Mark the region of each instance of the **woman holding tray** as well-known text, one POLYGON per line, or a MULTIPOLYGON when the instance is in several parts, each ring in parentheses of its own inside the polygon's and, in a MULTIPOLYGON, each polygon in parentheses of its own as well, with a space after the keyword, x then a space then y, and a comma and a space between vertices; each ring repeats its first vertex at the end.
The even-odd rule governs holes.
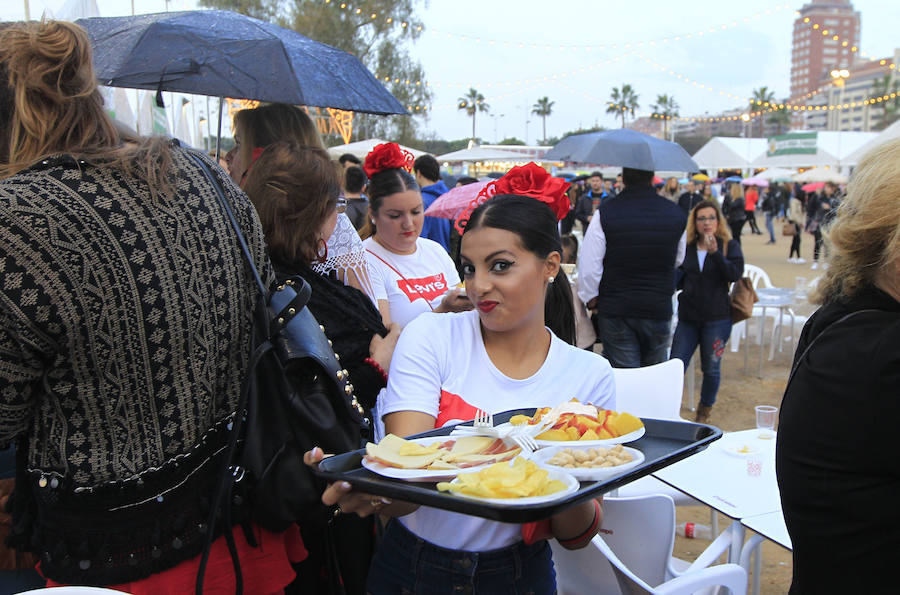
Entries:
MULTIPOLYGON (((387 390, 378 401, 387 431, 403 437, 474 417, 476 408, 495 413, 516 408, 550 406, 573 398, 609 409, 615 408, 615 389, 611 366, 599 355, 573 347, 574 319, 570 286, 560 267, 561 246, 556 221, 567 213, 566 182, 551 178, 541 167, 533 164, 516 168, 486 187, 456 224, 464 228, 461 258, 468 297, 477 307, 476 311, 444 315, 422 314, 406 327, 394 352, 387 390)), ((370 571, 367 589, 372 594, 408 592, 555 593, 555 577, 548 538, 557 538, 564 547, 575 549, 587 546, 603 518, 598 500, 588 500, 542 522, 517 526, 353 492, 350 484, 341 481, 328 487, 322 501, 338 505, 340 510, 365 515, 377 512, 392 517, 370 571)), ((306 455, 309 463, 321 460, 322 452, 318 448, 306 455)))

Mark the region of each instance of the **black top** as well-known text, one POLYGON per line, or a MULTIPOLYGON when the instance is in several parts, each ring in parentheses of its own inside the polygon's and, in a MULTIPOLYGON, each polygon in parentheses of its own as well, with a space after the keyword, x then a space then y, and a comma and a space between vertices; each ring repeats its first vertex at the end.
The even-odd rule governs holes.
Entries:
POLYGON ((795 362, 796 372, 785 393, 781 408, 776 455, 777 474, 787 528, 793 544, 794 574, 791 593, 879 593, 895 582, 900 536, 900 463, 897 440, 900 409, 900 303, 873 286, 846 303, 831 303, 820 308, 805 325, 796 352, 800 355, 815 340, 807 355, 795 362), (876 313, 863 313, 838 324, 833 324, 848 313, 865 309, 877 309, 876 313))
POLYGON ((293 275, 299 275, 311 285, 312 293, 307 305, 311 313, 325 329, 325 334, 332 343, 334 351, 340 356, 342 365, 346 368, 358 399, 369 411, 374 407, 377 394, 385 385, 380 373, 364 361, 369 355, 369 345, 375 333, 385 337, 387 331, 382 322, 380 314, 371 301, 364 293, 355 288, 347 286, 335 278, 323 276, 304 264, 288 265, 274 260, 273 264, 279 281, 293 275))
POLYGON ((684 212, 687 216, 693 208, 699 203, 702 202, 703 198, 702 194, 695 192, 685 192, 678 198, 678 205, 684 212))
POLYGON ((732 239, 727 243, 727 257, 723 253, 723 240, 717 237, 718 250, 714 253, 708 253, 702 271, 700 267, 696 241, 686 247, 685 259, 678 271, 679 280, 678 287, 683 290, 679 297, 679 319, 688 322, 703 322, 730 318, 729 284, 743 277, 744 261, 740 243, 732 239))

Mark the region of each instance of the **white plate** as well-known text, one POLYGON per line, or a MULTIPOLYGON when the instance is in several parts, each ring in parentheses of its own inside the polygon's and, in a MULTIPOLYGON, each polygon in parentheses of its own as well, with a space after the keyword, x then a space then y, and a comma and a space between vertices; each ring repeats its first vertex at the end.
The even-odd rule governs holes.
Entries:
MULTIPOLYGON (((581 481, 601 481, 619 475, 643 463, 645 458, 642 452, 636 449, 628 447, 622 448, 633 457, 633 460, 615 467, 601 468, 567 468, 547 463, 555 454, 565 448, 574 448, 563 446, 543 448, 532 455, 532 460, 548 469, 559 470, 572 475, 581 481)), ((575 448, 579 450, 585 450, 591 447, 575 448)))
POLYGON ((730 443, 722 446, 722 449, 728 454, 737 457, 748 457, 758 455, 760 451, 758 447, 744 443, 730 443))
MULTIPOLYGON (((413 482, 431 482, 451 480, 461 473, 477 472, 492 463, 458 469, 406 469, 386 466, 376 461, 369 461, 364 454, 361 465, 368 470, 385 477, 413 482)), ((441 443, 456 439, 448 436, 430 437, 413 439, 409 442, 429 445, 435 442, 441 443)))
MULTIPOLYGON (((498 504, 508 506, 524 506, 549 502, 560 499, 577 491, 580 487, 580 483, 574 476, 566 472, 569 470, 561 471, 545 466, 541 467, 547 470, 549 479, 562 481, 565 485, 564 489, 549 495, 521 498, 483 498, 457 492, 446 492, 452 495, 480 502, 498 504)), ((457 482, 459 479, 454 479, 452 483, 457 482)))

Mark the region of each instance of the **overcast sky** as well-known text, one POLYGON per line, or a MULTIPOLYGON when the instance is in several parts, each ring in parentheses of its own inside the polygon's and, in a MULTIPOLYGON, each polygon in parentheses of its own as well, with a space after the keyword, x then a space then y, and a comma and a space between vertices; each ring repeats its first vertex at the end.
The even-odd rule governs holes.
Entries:
MULTIPOLYGON (((605 111, 611 88, 629 82, 637 91, 642 112, 648 112, 658 93, 674 95, 682 116, 702 116, 746 104, 720 92, 744 98, 765 84, 781 99, 789 94, 791 31, 796 9, 803 3, 770 2, 726 3, 716 0, 601 2, 594 0, 558 0, 554 2, 529 0, 432 0, 420 15, 426 30, 410 50, 422 64, 435 92, 432 113, 425 127, 445 140, 463 138, 471 135, 471 119, 455 107, 456 99, 473 86, 485 96, 492 114, 478 113, 476 134, 487 142, 513 135, 534 144, 542 137, 540 118, 529 113, 537 98, 547 96, 556 103, 547 122, 548 137, 581 127, 617 125, 605 111), (669 69, 698 84, 693 85, 668 74, 669 69)), ((856 0, 852 3, 862 16, 860 48, 874 57, 888 57, 900 43, 895 29, 900 17, 900 3, 896 0, 856 0)), ((130 14, 131 4, 125 0, 98 0, 101 16, 130 14)), ((24 0, 4 0, 0 18, 19 19, 24 15, 24 0)), ((32 18, 38 18, 44 10, 59 11, 65 0, 30 0, 32 18)), ((166 10, 165 0, 134 0, 137 12, 157 12, 166 10)), ((196 7, 192 0, 169 1, 169 11, 196 7)))

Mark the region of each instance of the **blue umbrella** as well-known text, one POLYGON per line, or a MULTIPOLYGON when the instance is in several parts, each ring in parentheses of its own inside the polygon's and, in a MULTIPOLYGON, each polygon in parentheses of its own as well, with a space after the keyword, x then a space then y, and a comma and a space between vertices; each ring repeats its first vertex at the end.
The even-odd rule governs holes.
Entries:
POLYGON ((730 182, 740 182, 744 179, 743 178, 739 176, 732 176, 725 178, 725 180, 723 181, 730 182))
POLYGON ((628 129, 615 130, 575 135, 565 138, 544 155, 544 160, 553 160, 618 166, 651 171, 675 171, 696 172, 700 169, 687 152, 678 144, 628 129))
POLYGON ((80 19, 76 22, 87 30, 93 44, 95 72, 102 85, 286 103, 380 114, 407 114, 406 110, 365 67, 356 57, 346 52, 312 40, 296 32, 229 11, 210 10, 149 14, 136 16, 80 19))

